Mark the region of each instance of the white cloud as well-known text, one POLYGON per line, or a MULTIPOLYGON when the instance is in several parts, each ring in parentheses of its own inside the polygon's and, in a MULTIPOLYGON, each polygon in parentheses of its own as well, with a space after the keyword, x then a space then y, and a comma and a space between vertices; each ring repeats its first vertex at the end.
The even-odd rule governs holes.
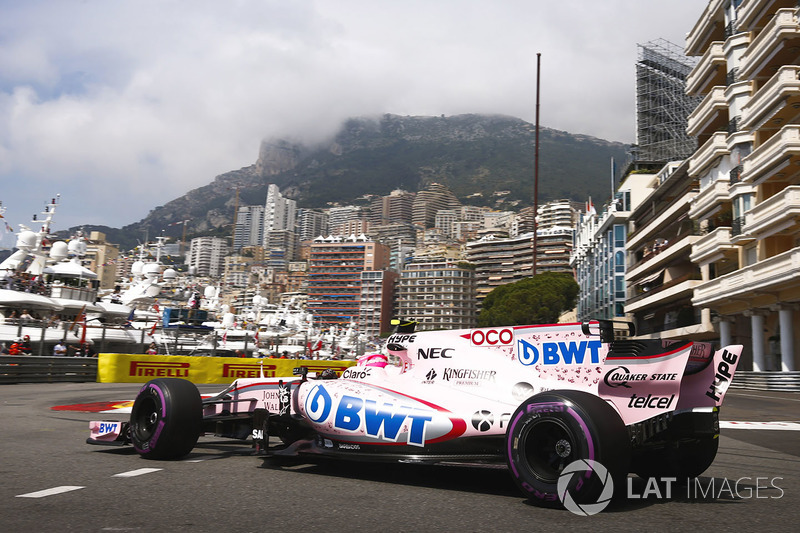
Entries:
POLYGON ((535 116, 536 53, 542 53, 541 122, 544 126, 631 143, 634 135, 634 66, 638 44, 662 37, 681 45, 703 7, 693 0, 666 2, 623 0, 557 2, 521 0, 418 0, 264 1, 115 1, 53 2, 42 0, 9 5, 0 21, 0 191, 11 223, 24 222, 40 203, 22 204, 60 192, 64 201, 55 226, 94 223, 122 226, 142 218, 150 209, 210 181, 220 173, 255 163, 261 138, 279 135, 318 137, 329 134, 347 116, 385 113, 430 115, 478 112, 509 114, 533 121, 535 116))

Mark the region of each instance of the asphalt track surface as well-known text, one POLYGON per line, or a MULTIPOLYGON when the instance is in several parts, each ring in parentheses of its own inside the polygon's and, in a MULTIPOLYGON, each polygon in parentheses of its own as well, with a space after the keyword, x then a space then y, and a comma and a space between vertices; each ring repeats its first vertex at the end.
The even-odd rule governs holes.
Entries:
MULTIPOLYGON (((129 448, 107 448, 85 444, 89 420, 128 418, 82 412, 52 410, 53 406, 134 399, 139 384, 70 384, 0 385, 0 511, 2 531, 232 531, 457 531, 461 532, 542 530, 561 531, 796 531, 800 505, 800 431, 769 429, 752 423, 747 429, 723 429, 716 463, 693 485, 671 486, 668 498, 665 486, 658 487, 632 475, 603 513, 581 517, 564 510, 544 509, 529 505, 516 490, 506 469, 404 465, 377 465, 331 462, 317 464, 305 462, 283 463, 252 456, 250 444, 204 436, 187 459, 171 463, 142 460, 129 448)), ((800 423, 800 394, 760 391, 730 391, 722 410, 722 421, 789 422, 800 423)), ((221 386, 201 386, 201 393, 216 392, 221 386)))

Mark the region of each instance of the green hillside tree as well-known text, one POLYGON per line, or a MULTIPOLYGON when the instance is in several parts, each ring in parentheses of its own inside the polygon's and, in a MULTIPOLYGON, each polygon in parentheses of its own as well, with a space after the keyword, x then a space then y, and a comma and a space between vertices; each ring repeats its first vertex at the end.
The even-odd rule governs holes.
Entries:
POLYGON ((498 287, 491 291, 484 300, 478 319, 478 326, 483 327, 512 325, 541 324, 556 323, 561 313, 574 308, 579 291, 579 287, 571 274, 560 272, 545 272, 532 277, 498 287))

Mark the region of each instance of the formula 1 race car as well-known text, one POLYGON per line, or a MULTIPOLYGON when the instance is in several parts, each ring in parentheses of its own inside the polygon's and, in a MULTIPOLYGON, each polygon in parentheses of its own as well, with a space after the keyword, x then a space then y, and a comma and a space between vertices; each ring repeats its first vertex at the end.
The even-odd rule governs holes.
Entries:
POLYGON ((632 472, 644 477, 692 478, 701 474, 713 463, 718 447, 718 411, 741 357, 742 345, 728 346, 716 351, 708 343, 632 339, 610 320, 573 324, 498 327, 445 331, 416 332, 414 321, 406 321, 386 340, 389 355, 367 355, 337 376, 333 371, 311 376, 304 368, 297 377, 238 379, 214 397, 202 399, 194 383, 176 378, 156 379, 146 383, 137 395, 128 422, 91 422, 89 444, 131 444, 143 458, 176 459, 189 453, 203 434, 253 440, 257 453, 273 456, 315 455, 363 461, 506 464, 515 483, 529 499, 544 506, 562 506, 566 490, 575 502, 596 502, 605 493, 608 475, 617 483, 632 472), (579 475, 564 476, 575 461, 587 466, 579 475))

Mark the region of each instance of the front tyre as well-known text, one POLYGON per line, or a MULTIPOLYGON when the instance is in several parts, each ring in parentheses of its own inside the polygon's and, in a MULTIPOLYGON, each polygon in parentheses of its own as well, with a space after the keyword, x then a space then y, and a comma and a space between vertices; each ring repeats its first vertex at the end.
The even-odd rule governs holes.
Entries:
POLYGON ((186 380, 174 378, 163 378, 152 380, 145 384, 136 397, 131 413, 130 422, 130 432, 133 446, 142 457, 150 459, 176 459, 187 455, 197 443, 202 427, 202 402, 199 392, 194 384, 186 380))
POLYGON ((601 499, 607 503, 613 493, 613 485, 620 486, 628 472, 630 462, 631 448, 627 430, 616 410, 599 397, 582 391, 561 390, 541 393, 530 398, 521 404, 512 416, 506 438, 507 462, 515 483, 532 502, 542 506, 560 507, 567 497, 578 505, 599 504, 601 499), (563 471, 573 464, 567 471, 559 488, 559 480, 563 471), (600 467, 593 469, 594 462, 599 463, 607 472, 600 467))

